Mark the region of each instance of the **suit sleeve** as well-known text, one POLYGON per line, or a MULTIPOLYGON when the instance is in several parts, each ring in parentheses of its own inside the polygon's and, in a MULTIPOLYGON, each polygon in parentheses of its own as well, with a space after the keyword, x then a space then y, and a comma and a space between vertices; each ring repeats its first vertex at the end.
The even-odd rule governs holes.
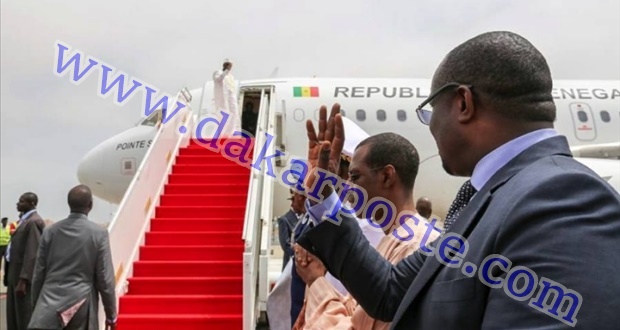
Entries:
POLYGON ((43 285, 45 279, 47 266, 46 264, 48 247, 49 239, 48 230, 44 230, 42 236, 41 241, 39 245, 37 257, 34 270, 32 286, 31 285, 32 291, 31 296, 32 302, 32 306, 36 306, 37 301, 43 285))
MULTIPOLYGON (((620 234, 620 207, 619 198, 596 177, 582 173, 544 179, 537 183, 535 188, 517 198, 512 207, 506 208, 507 216, 501 225, 495 244, 495 250, 510 261, 510 269, 524 265, 530 270, 526 272, 532 274, 532 296, 526 301, 518 301, 500 289, 490 291, 482 328, 525 329, 548 329, 571 328, 546 313, 552 309, 551 305, 538 308, 534 307, 537 302, 556 294, 556 289, 548 289, 547 294, 540 297, 544 286, 561 288, 565 305, 558 314, 566 320, 577 320, 576 328, 593 329, 609 328, 609 320, 617 319, 617 309, 608 307, 620 303, 618 296, 620 287, 618 245, 620 234), (573 314, 565 314, 571 306, 576 308, 573 314), (576 295, 569 299, 570 291, 576 295)), ((504 289, 512 287, 522 289, 523 285, 510 282, 510 276, 502 276, 504 289)), ((540 177, 546 178, 543 172, 540 177)))
MULTIPOLYGON (((299 244, 321 260, 332 275, 340 280, 348 291, 371 317, 388 322, 392 320, 407 290, 417 275, 426 257, 417 251, 395 265, 393 265, 381 255, 368 243, 355 219, 347 215, 343 215, 343 219, 339 226, 329 221, 323 221, 314 228, 310 230, 299 240, 299 244)), ((434 246, 437 240, 430 244, 434 246)))
POLYGON ((108 232, 104 230, 97 255, 96 270, 96 287, 101 296, 107 320, 115 320, 117 316, 117 311, 115 289, 115 283, 114 268, 111 256, 111 252, 108 232))
POLYGON ((26 240, 25 251, 23 261, 23 265, 19 277, 20 279, 25 280, 31 283, 33 275, 42 232, 44 225, 38 226, 34 219, 27 222, 26 225, 26 240))

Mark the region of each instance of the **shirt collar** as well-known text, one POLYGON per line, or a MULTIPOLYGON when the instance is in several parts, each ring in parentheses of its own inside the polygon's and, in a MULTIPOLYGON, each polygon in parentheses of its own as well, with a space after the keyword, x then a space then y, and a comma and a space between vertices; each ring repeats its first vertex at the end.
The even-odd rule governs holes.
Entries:
POLYGON ((290 209, 293 214, 295 214, 298 219, 300 218, 305 214, 303 213, 298 213, 291 207, 290 209))
POLYGON ((28 218, 29 216, 35 212, 36 212, 36 209, 31 209, 33 210, 26 212, 28 213, 23 214, 19 221, 21 222, 28 218))
POLYGON ((483 187, 494 174, 510 161, 526 149, 535 144, 541 141, 552 137, 559 134, 552 128, 550 129, 542 129, 531 132, 516 138, 500 146, 488 154, 479 161, 475 167, 471 177, 471 184, 478 192, 483 187))

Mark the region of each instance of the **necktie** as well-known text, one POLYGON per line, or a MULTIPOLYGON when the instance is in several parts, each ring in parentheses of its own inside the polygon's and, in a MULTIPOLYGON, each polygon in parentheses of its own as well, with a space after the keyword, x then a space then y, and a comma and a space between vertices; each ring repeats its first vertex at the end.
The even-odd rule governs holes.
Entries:
POLYGON ((302 215, 302 216, 299 220, 294 230, 293 231, 293 236, 291 242, 296 242, 302 234, 308 230, 309 228, 313 228, 313 224, 308 213, 306 213, 302 215))
POLYGON ((456 197, 449 209, 447 214, 444 226, 445 231, 447 232, 451 226, 458 217, 461 212, 466 206, 476 192, 476 190, 468 179, 461 187, 458 192, 456 197))

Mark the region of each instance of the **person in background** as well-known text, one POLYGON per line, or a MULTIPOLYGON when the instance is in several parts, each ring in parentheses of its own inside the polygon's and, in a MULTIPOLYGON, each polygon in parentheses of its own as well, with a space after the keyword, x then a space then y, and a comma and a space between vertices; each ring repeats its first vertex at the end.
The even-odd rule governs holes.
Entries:
POLYGON ((32 286, 32 298, 34 310, 28 329, 99 330, 98 313, 100 294, 106 316, 106 329, 115 329, 117 315, 114 270, 111 255, 109 238, 107 230, 89 220, 88 215, 93 206, 92 194, 89 187, 80 184, 68 192, 69 216, 44 230, 38 252, 32 286))
MULTIPOLYGON (((2 280, 2 284, 6 287, 8 287, 8 270, 9 266, 8 255, 8 244, 7 247, 5 251, 4 250, 4 255, 0 255, 0 259, 5 262, 4 263, 4 275, 2 280)), ((9 234, 9 242, 10 244, 10 239, 16 230, 18 221, 14 221, 16 222, 11 222, 7 227, 6 229, 9 234)), ((23 212, 19 212, 18 216, 18 220, 23 214, 23 212)))
MULTIPOLYGON (((5 253, 10 240, 10 230, 7 224, 9 218, 5 217, 0 220, 0 270, 4 269, 6 268, 5 253)), ((3 285, 6 286, 4 279, 5 278, 3 275, 3 285)), ((2 273, 6 274, 6 270, 2 273)))
POLYGON ((242 115, 242 129, 255 136, 257 128, 258 113, 259 109, 255 107, 253 103, 249 101, 245 103, 242 115))
POLYGON ((6 259, 9 263, 7 278, 7 318, 8 329, 13 330, 26 330, 32 313, 32 303, 31 298, 32 280, 41 234, 46 224, 37 212, 36 207, 38 203, 38 196, 30 191, 21 195, 17 203, 17 209, 22 215, 18 221, 16 229, 12 236, 7 248, 6 259))
POLYGON ((23 216, 23 212, 19 212, 18 215, 18 220, 10 223, 9 226, 9 232, 11 236, 12 236, 17 228, 19 221, 19 219, 23 216))
POLYGON ((291 207, 289 211, 278 219, 279 241, 283 252, 283 261, 282 268, 283 270, 290 259, 292 255, 292 247, 291 242, 293 230, 301 218, 305 213, 304 203, 305 201, 305 196, 291 190, 292 195, 289 199, 291 202, 291 207))
POLYGON ((419 214, 423 217, 428 220, 430 220, 432 215, 432 203, 428 197, 422 197, 417 200, 416 205, 416 209, 419 214))

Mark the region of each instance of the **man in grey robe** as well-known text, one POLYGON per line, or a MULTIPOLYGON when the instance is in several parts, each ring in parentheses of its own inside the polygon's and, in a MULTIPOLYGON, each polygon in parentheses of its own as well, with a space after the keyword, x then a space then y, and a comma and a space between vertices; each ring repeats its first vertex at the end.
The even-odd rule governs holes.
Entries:
POLYGON ((106 328, 115 329, 117 314, 115 291, 115 280, 108 233, 106 229, 90 221, 87 217, 93 206, 92 194, 88 186, 78 185, 68 193, 68 202, 71 212, 68 218, 51 225, 44 230, 39 248, 35 269, 32 290, 32 298, 34 309, 28 329, 49 329, 86 330, 99 329, 98 318, 99 294, 101 296, 106 316, 106 328))

